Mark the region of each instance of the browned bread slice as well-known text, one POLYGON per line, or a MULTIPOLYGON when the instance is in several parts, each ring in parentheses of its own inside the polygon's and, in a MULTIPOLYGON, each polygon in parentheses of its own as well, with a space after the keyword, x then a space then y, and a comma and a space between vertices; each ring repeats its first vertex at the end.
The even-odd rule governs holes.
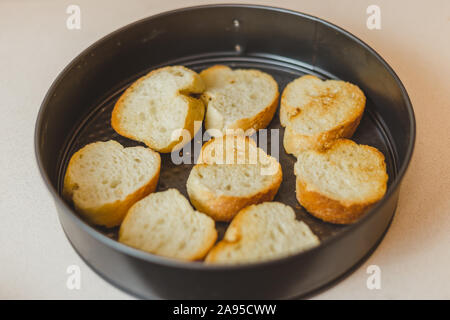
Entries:
POLYGON ((243 208, 249 205, 273 200, 282 181, 282 174, 281 167, 276 159, 266 154, 262 149, 258 148, 251 138, 243 136, 224 136, 210 141, 203 146, 199 159, 199 163, 193 167, 187 181, 187 189, 191 202, 198 210, 207 214, 217 221, 229 221, 243 208))
POLYGON ((205 261, 208 263, 214 263, 231 264, 253 262, 279 258, 285 256, 298 253, 318 245, 319 240, 305 223, 296 220, 295 214, 292 208, 281 203, 277 202, 266 202, 261 204, 249 206, 241 210, 232 221, 225 234, 224 239, 217 244, 210 252, 205 261))
POLYGON ((296 192, 299 203, 310 213, 316 217, 325 221, 338 224, 346 224, 355 222, 369 207, 381 199, 386 192, 388 176, 386 172, 386 166, 383 154, 374 147, 359 145, 349 139, 338 139, 333 142, 329 148, 323 151, 309 150, 304 152, 299 155, 294 169, 296 177, 296 192))
POLYGON ((258 130, 267 127, 274 115, 278 104, 278 86, 275 80, 268 74, 258 70, 250 69, 237 69, 233 70, 226 66, 221 65, 217 65, 204 70, 200 74, 206 86, 206 89, 202 96, 206 106, 205 127, 209 130, 212 136, 218 136, 222 134, 227 134, 227 129, 241 129, 244 131, 251 129, 258 130))
POLYGON ((137 201, 155 190, 159 176, 160 168, 160 157, 158 153, 148 148, 142 147, 133 147, 125 148, 118 142, 111 140, 107 142, 97 142, 86 145, 72 156, 65 174, 63 193, 66 198, 74 203, 75 208, 91 223, 108 227, 116 226, 120 224, 129 208, 137 201))
POLYGON ((186 143, 190 140, 183 136, 183 129, 188 130, 191 140, 200 126, 195 126, 194 122, 203 120, 205 109, 203 102, 194 96, 204 91, 204 83, 198 74, 191 70, 181 66, 171 66, 155 70, 137 80, 124 92, 115 105, 112 113, 111 124, 115 131, 121 135, 144 143, 151 148, 160 152, 171 152, 176 146, 177 150, 182 147, 182 143, 186 143))
POLYGON ((214 244, 217 238, 217 234, 214 221, 206 215, 193 209, 186 198, 177 189, 170 189, 165 191, 153 193, 138 202, 131 207, 124 220, 120 228, 119 235, 119 241, 123 243, 138 249, 159 255, 184 260, 198 260, 203 258, 214 244))
POLYGON ((334 80, 323 81, 313 75, 305 75, 288 84, 284 90, 281 98, 280 117, 281 124, 286 127, 284 138, 284 145, 286 152, 297 156, 301 152, 308 149, 320 149, 325 148, 334 140, 340 138, 350 138, 358 126, 364 111, 366 98, 363 93, 357 86, 347 82, 334 80))

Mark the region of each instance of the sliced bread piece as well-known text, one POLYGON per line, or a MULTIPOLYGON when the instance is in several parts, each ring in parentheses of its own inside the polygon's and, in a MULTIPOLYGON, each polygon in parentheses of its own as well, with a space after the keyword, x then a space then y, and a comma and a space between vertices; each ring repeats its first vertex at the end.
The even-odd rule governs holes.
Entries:
POLYGON ((235 135, 231 134, 229 135, 225 135, 214 138, 208 141, 203 145, 199 156, 196 163, 211 164, 256 164, 259 162, 266 164, 274 164, 273 171, 278 170, 278 162, 272 160, 275 159, 267 155, 263 149, 257 147, 256 142, 250 137, 243 135, 235 135))
POLYGON ((186 129, 190 135, 190 139, 194 138, 195 132, 202 126, 194 126, 194 121, 203 121, 205 109, 203 102, 194 96, 204 91, 204 83, 198 74, 191 70, 181 66, 171 66, 155 70, 137 80, 124 92, 115 105, 112 113, 111 124, 115 131, 121 135, 144 143, 151 148, 164 153, 173 151, 173 147, 182 148, 182 143, 188 143, 189 139, 183 138, 182 129, 186 129))
POLYGON ((200 157, 201 162, 193 167, 187 181, 187 190, 191 201, 194 206, 198 210, 207 214, 217 221, 229 221, 243 208, 249 205, 273 200, 278 190, 282 180, 282 168, 276 159, 266 154, 262 149, 258 148, 252 139, 242 136, 224 136, 212 140, 203 146, 200 157))
POLYGON ((96 142, 87 145, 75 153, 71 158, 65 174, 63 193, 68 200, 73 202, 77 211, 91 223, 108 227, 116 226, 120 224, 129 208, 136 202, 155 190, 159 176, 161 160, 158 153, 148 148, 142 147, 133 147, 125 148, 118 142, 111 140, 106 142, 96 142))
POLYGON ((248 69, 249 70, 239 69, 233 70, 226 66, 221 65, 217 65, 202 71, 200 74, 206 86, 206 89, 202 96, 202 98, 207 108, 205 120, 205 125, 206 129, 216 129, 210 132, 212 136, 218 136, 220 132, 225 135, 227 129, 241 129, 244 131, 251 129, 258 130, 267 127, 273 117, 277 107, 279 94, 277 82, 268 74, 258 70, 248 69))
POLYGON ((169 189, 165 191, 154 193, 141 200, 131 207, 127 215, 120 228, 119 235, 119 241, 135 248, 155 254, 183 260, 198 260, 203 258, 214 244, 217 238, 217 234, 214 221, 206 215, 193 209, 187 199, 177 189, 169 189))
POLYGON ((323 81, 313 75, 306 75, 295 80, 287 85, 282 94, 280 112, 280 123, 286 127, 284 138, 284 145, 286 152, 297 156, 301 152, 308 149, 324 149, 334 140, 340 138, 350 138, 358 126, 364 111, 366 98, 363 93, 357 86, 347 82, 334 80, 323 81))
POLYGON ((254 262, 277 258, 298 253, 318 245, 320 242, 310 229, 304 222, 298 221, 292 208, 279 202, 266 202, 261 204, 249 206, 239 212, 228 227, 223 240, 218 243, 210 252, 206 258, 206 263, 215 263, 230 264, 254 262))
POLYGON ((383 154, 375 148, 365 145, 359 145, 349 139, 338 139, 327 149, 323 151, 309 150, 300 154, 294 168, 296 179, 296 193, 299 203, 312 215, 327 222, 339 224, 346 224, 355 222, 359 217, 363 215, 364 211, 383 197, 386 191, 388 178, 386 171, 386 166, 383 154))

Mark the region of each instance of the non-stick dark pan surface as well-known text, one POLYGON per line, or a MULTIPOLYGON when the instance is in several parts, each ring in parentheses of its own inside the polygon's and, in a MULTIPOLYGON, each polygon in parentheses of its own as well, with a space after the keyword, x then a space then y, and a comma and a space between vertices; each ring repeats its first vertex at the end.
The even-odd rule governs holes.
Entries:
MULTIPOLYGON (((285 298, 303 295, 322 286, 343 274, 369 253, 381 239, 394 213, 397 201, 399 184, 409 162, 414 144, 415 126, 412 108, 402 84, 386 63, 372 50, 359 40, 339 28, 315 18, 286 10, 257 6, 220 5, 182 9, 142 20, 113 33, 87 49, 64 70, 53 85, 44 101, 38 118, 36 132, 36 152, 41 171, 55 198, 60 219, 66 234, 76 250, 90 266, 110 282, 135 295, 146 298, 285 298), (353 138, 356 142, 377 147, 385 156, 389 178, 387 195, 357 223, 349 226, 340 226, 326 223, 312 217, 298 203, 295 197, 294 157, 285 153, 282 143, 284 129, 280 126, 278 111, 268 129, 280 129, 278 155, 283 171, 283 182, 275 199, 294 208, 298 218, 306 222, 322 241, 320 246, 307 252, 276 261, 239 266, 217 267, 205 266, 200 263, 183 263, 155 256, 129 248, 115 241, 118 230, 88 226, 60 196, 63 178, 67 163, 73 153, 88 143, 114 139, 128 147, 139 143, 120 136, 111 128, 110 119, 112 108, 123 90, 139 77, 158 66, 181 64, 198 72, 215 64, 223 64, 235 68, 256 68, 271 74, 278 83, 281 93, 287 83, 304 74, 313 74, 325 79, 329 78, 346 80, 356 84, 366 93, 367 101, 365 114, 353 138)), ((169 154, 162 154, 162 166, 158 191, 176 187, 186 196, 186 182, 192 164, 174 165, 169 154)), ((220 222, 217 226, 222 235, 227 225, 220 222)), ((201 136, 197 135, 196 140, 201 142, 201 136)), ((271 154, 271 144, 266 149, 271 154)))

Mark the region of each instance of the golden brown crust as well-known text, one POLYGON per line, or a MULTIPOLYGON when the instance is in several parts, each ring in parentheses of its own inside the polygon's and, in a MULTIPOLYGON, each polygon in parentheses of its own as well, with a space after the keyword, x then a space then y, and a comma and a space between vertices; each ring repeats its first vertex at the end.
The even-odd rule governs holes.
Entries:
POLYGON ((199 73, 201 77, 206 77, 208 73, 216 71, 222 69, 231 70, 231 68, 227 66, 223 65, 215 65, 203 70, 199 73))
MULTIPOLYGON (((296 79, 287 84, 282 93, 280 101, 280 124, 284 127, 286 127, 290 117, 292 114, 296 113, 297 107, 298 106, 292 106, 287 103, 287 99, 286 96, 288 93, 292 84, 293 84, 296 79)), ((306 75, 301 77, 304 79, 318 79, 318 78, 312 75, 306 75)))
POLYGON ((237 214, 228 227, 222 240, 213 247, 205 260, 206 263, 223 263, 221 264, 254 262, 272 259, 297 253, 315 246, 319 244, 320 240, 314 235, 307 225, 302 222, 296 221, 294 210, 290 207, 280 203, 275 202, 267 203, 249 206, 243 209, 237 214), (278 226, 280 233, 274 231, 278 226))
MULTIPOLYGON (((364 148, 371 151, 374 156, 380 159, 382 164, 382 168, 385 174, 378 178, 382 187, 370 197, 365 198, 364 201, 356 201, 334 199, 313 189, 316 188, 308 188, 307 183, 301 179, 297 174, 296 183, 296 197, 299 203, 312 215, 324 221, 336 224, 348 224, 353 223, 361 217, 367 209, 377 202, 382 199, 386 191, 387 187, 388 176, 386 172, 386 167, 383 154, 377 149, 371 146, 363 145, 358 145, 361 148, 364 148)), ((357 145, 353 140, 345 139, 337 139, 326 149, 313 151, 321 153, 333 152, 334 148, 338 148, 344 144, 357 145)))
MULTIPOLYGON (((242 146, 251 146, 254 150, 258 152, 257 157, 269 157, 271 163, 276 165, 276 170, 272 179, 272 183, 265 189, 247 196, 238 196, 220 195, 208 189, 203 185, 195 180, 188 178, 187 185, 187 189, 191 202, 197 210, 207 214, 217 221, 229 221, 243 208, 251 205, 273 200, 282 182, 282 171, 281 166, 277 160, 267 155, 263 150, 258 148, 254 140, 247 136, 237 135, 225 135, 211 139, 203 145, 198 159, 198 163, 195 167, 207 166, 217 162, 215 160, 225 161, 226 155, 215 154, 219 159, 213 158, 208 150, 210 145, 217 141, 218 144, 223 151, 223 143, 228 143, 233 141, 233 147, 235 141, 241 139, 245 142, 242 146)), ((230 165, 228 164, 215 164, 218 165, 230 165)), ((235 159, 239 161, 242 159, 235 159)))
POLYGON ((299 203, 312 215, 326 222, 337 224, 348 224, 356 222, 364 213, 376 201, 372 202, 345 205, 338 201, 327 197, 317 192, 307 190, 306 185, 297 178, 296 189, 296 196, 299 203))
POLYGON ((278 90, 275 96, 270 105, 269 105, 263 110, 255 116, 251 118, 240 119, 233 124, 228 128, 233 129, 242 129, 246 131, 250 129, 254 129, 256 131, 266 128, 274 117, 278 104, 278 99, 279 95, 278 90))
MULTIPOLYGON (((203 121, 204 116, 205 112, 204 104, 198 99, 193 98, 185 95, 185 99, 189 99, 191 108, 189 108, 183 128, 189 131, 189 136, 190 134, 191 139, 187 141, 184 141, 184 144, 188 142, 193 139, 196 133, 201 127, 195 128, 195 121, 203 121)), ((171 151, 176 151, 174 148, 180 149, 183 145, 178 145, 182 142, 183 138, 181 135, 180 138, 172 143, 166 147, 159 150, 159 152, 166 153, 173 152, 171 151)))
POLYGON ((158 173, 145 185, 139 189, 135 192, 126 197, 123 201, 118 200, 112 203, 106 204, 99 208, 86 209, 83 213, 85 215, 86 219, 95 224, 102 225, 106 227, 113 227, 121 224, 129 209, 133 204, 145 197, 156 190, 157 184, 159 177, 159 168, 158 173))
POLYGON ((194 255, 193 256, 188 258, 189 261, 193 261, 200 260, 204 259, 205 257, 214 245, 216 242, 218 235, 217 231, 213 225, 213 228, 210 233, 208 237, 209 238, 204 241, 204 246, 194 255))
MULTIPOLYGON (((325 82, 316 77, 311 75, 306 75, 293 81, 287 85, 282 94, 280 106, 280 121, 282 125, 286 127, 283 142, 286 152, 297 156, 301 152, 305 150, 312 149, 320 150, 325 149, 335 140, 341 138, 351 138, 358 126, 363 115, 366 99, 364 94, 358 86, 344 81, 339 82, 346 92, 350 92, 358 107, 352 113, 345 122, 333 127, 329 130, 323 131, 310 135, 297 132, 289 123, 297 117, 301 117, 301 109, 295 105, 289 105, 287 102, 287 95, 289 90, 293 90, 291 86, 296 80, 305 79, 315 81, 320 85, 325 82)), ((335 93, 323 93, 331 96, 325 96, 331 100, 336 99, 335 93)), ((315 106, 316 102, 310 102, 309 106, 315 106)), ((317 88, 319 95, 323 89, 317 88)), ((303 108, 307 107, 306 104, 303 108)))
POLYGON ((63 196, 69 201, 74 204, 75 209, 90 223, 107 227, 114 227, 121 224, 128 210, 133 204, 156 190, 157 185, 159 178, 161 162, 159 154, 155 152, 158 156, 158 168, 155 175, 143 186, 128 196, 123 200, 117 200, 114 202, 106 204, 100 207, 85 208, 80 207, 73 200, 73 193, 70 188, 73 184, 69 177, 68 173, 73 163, 79 159, 81 149, 71 157, 69 162, 64 180, 63 196))
MULTIPOLYGON (((131 132, 127 131, 121 124, 120 120, 122 116, 124 103, 125 99, 132 94, 134 90, 138 87, 140 83, 150 77, 155 73, 160 72, 169 67, 164 67, 152 71, 138 79, 128 88, 125 91, 120 97, 114 106, 111 117, 111 127, 119 134, 130 139, 143 142, 152 149, 162 153, 168 153, 184 139, 181 135, 178 140, 174 141, 169 145, 165 147, 158 147, 157 143, 150 139, 146 139, 142 140, 137 137, 131 132)), ((196 130, 201 128, 194 128, 194 122, 203 120, 205 113, 205 107, 201 99, 197 99, 187 95, 190 91, 185 89, 179 90, 178 94, 188 101, 189 105, 188 111, 184 125, 182 129, 185 129, 189 131, 191 138, 195 137, 196 130)), ((193 83, 192 87, 196 87, 198 84, 193 83)))
MULTIPOLYGON (((201 189, 196 187, 192 187, 188 184, 188 191, 190 199, 195 208, 199 211, 209 215, 211 217, 216 221, 231 221, 240 210, 250 205, 273 200, 279 188, 282 181, 282 174, 281 167, 278 163, 279 167, 275 176, 272 184, 265 189, 245 197, 222 195, 219 196, 213 192, 205 189, 201 189)), ((205 166, 205 164, 199 164, 196 166, 205 166)))
MULTIPOLYGON (((131 84, 119 98, 114 107, 111 116, 111 125, 114 130, 119 134, 125 137, 129 138, 133 140, 139 141, 139 139, 120 125, 121 121, 122 114, 122 110, 124 106, 124 102, 128 97, 128 96, 132 95, 134 91, 140 84, 142 82, 153 75, 154 73, 158 72, 159 69, 153 71, 143 76, 131 84)), ((144 141, 145 144, 150 147, 155 144, 153 141, 144 141)))
MULTIPOLYGON (((203 243, 203 247, 199 248, 197 252, 192 255, 193 256, 183 258, 183 260, 190 261, 202 260, 205 257, 216 242, 218 235, 214 222, 212 226, 209 230, 210 231, 207 237, 203 243)), ((133 246, 122 240, 123 236, 123 231, 127 224, 129 219, 130 219, 130 215, 127 214, 124 219, 120 227, 119 232, 118 241, 123 243, 129 246, 133 246)), ((129 212, 134 204, 128 209, 127 213, 129 212)), ((151 252, 149 253, 156 254, 151 252)), ((141 248, 136 248, 139 249, 141 248)))
POLYGON ((231 242, 224 240, 222 240, 219 242, 211 249, 210 250, 206 257, 204 261, 207 263, 212 263, 217 261, 218 259, 219 254, 229 246, 233 243, 229 243, 231 242))
MULTIPOLYGON (((273 118, 275 114, 278 104, 279 93, 278 89, 278 85, 276 81, 268 74, 264 73, 273 84, 277 91, 271 103, 265 108, 257 114, 252 117, 248 118, 240 119, 229 125, 221 131, 225 134, 224 130, 229 129, 241 129, 245 131, 252 129, 256 131, 267 127, 273 118)), ((200 74, 201 77, 207 77, 209 73, 214 72, 222 69, 233 70, 227 66, 221 65, 215 65, 202 71, 200 74)), ((209 97, 206 88, 206 92, 202 96, 202 97, 207 109, 208 107, 209 97)), ((263 73, 258 70, 253 70, 258 72, 258 74, 263 73)), ((250 68, 249 71, 253 71, 250 68)))
POLYGON ((223 239, 216 244, 209 252, 204 261, 208 263, 211 262, 215 262, 218 260, 218 256, 225 250, 229 247, 234 245, 240 241, 241 241, 242 237, 241 225, 245 225, 245 212, 251 209, 247 206, 238 212, 232 220, 228 227, 223 239))
MULTIPOLYGON (((232 134, 214 137, 209 140, 203 144, 200 154, 197 160, 197 164, 207 163, 205 164, 217 163, 217 159, 221 161, 220 164, 226 160, 226 155, 222 153, 232 149, 240 145, 245 147, 246 146, 254 148, 257 152, 258 148, 256 142, 249 136, 242 135, 238 134, 234 135, 232 134), (216 140, 221 145, 221 149, 219 155, 216 150, 214 157, 209 153, 213 150, 209 150, 209 145, 215 143, 216 140), (236 140, 240 140, 241 139, 245 140, 237 145, 234 144, 236 140), (226 141, 224 146, 223 141, 226 141), (228 145, 229 142, 232 145, 228 145)), ((266 153, 261 149, 258 150, 266 155, 266 153)), ((257 153, 257 157, 262 155, 257 153)), ((240 159, 241 160, 245 162, 246 160, 240 159)), ((251 156, 249 154, 244 156, 251 156)))

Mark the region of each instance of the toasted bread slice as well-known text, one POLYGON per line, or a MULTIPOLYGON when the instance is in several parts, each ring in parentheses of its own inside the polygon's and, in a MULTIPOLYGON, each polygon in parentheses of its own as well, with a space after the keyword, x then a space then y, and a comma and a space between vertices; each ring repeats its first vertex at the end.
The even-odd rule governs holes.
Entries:
POLYGON ((251 138, 243 136, 223 136, 210 141, 203 146, 199 159, 199 163, 193 167, 187 181, 187 189, 191 202, 198 210, 207 214, 217 221, 229 221, 243 208, 249 205, 273 200, 282 181, 282 174, 281 167, 276 159, 266 154, 262 149, 258 148, 251 138))
POLYGON ((227 129, 241 129, 244 131, 251 129, 258 130, 267 127, 273 117, 277 107, 279 94, 277 82, 268 74, 257 70, 248 69, 250 70, 239 69, 233 70, 226 66, 221 65, 217 65, 202 71, 200 74, 206 86, 206 89, 202 96, 202 98, 207 108, 205 120, 205 125, 206 129, 211 131, 211 136, 217 136, 226 133, 227 129))
POLYGON ((386 166, 383 154, 374 147, 359 145, 349 139, 338 139, 327 149, 323 151, 309 150, 300 154, 294 168, 296 179, 296 193, 299 203, 312 215, 324 221, 339 224, 346 224, 355 222, 369 207, 381 199, 385 194, 387 187, 388 176, 386 172, 386 166))
POLYGON ((73 202, 76 210, 91 223, 108 227, 116 226, 120 224, 129 208, 136 202, 155 190, 159 176, 160 168, 160 157, 158 153, 145 147, 135 147, 125 148, 118 142, 111 140, 107 142, 96 142, 87 145, 75 153, 71 158, 65 174, 63 193, 68 200, 73 202))
POLYGON ((249 206, 241 210, 232 221, 225 234, 224 239, 217 244, 210 252, 206 258, 206 263, 216 263, 231 264, 262 261, 270 259, 274 259, 289 255, 295 254, 318 245, 320 242, 305 223, 296 220, 295 214, 292 208, 281 203, 277 202, 266 202, 261 204, 249 206))
POLYGON ((308 149, 324 149, 334 140, 340 138, 350 138, 358 126, 364 111, 366 98, 363 93, 357 86, 347 82, 334 80, 323 81, 313 75, 306 75, 295 80, 288 84, 282 93, 280 112, 280 123, 286 127, 284 138, 284 145, 286 152, 297 156, 301 152, 308 149))
POLYGON ((193 209, 186 198, 177 189, 170 189, 165 191, 151 194, 138 202, 131 207, 127 215, 120 228, 119 235, 119 241, 135 248, 155 254, 183 260, 198 260, 203 258, 214 244, 217 238, 217 234, 214 221, 206 215, 193 209))
POLYGON ((193 71, 181 66, 171 66, 155 70, 137 80, 124 92, 115 105, 112 114, 111 123, 114 130, 121 135, 144 143, 151 148, 160 152, 166 153, 182 147, 183 143, 190 141, 187 137, 183 138, 183 129, 187 130, 191 140, 201 126, 195 126, 194 121, 203 121, 205 109, 203 102, 192 95, 204 92, 204 83, 198 74, 193 71))

